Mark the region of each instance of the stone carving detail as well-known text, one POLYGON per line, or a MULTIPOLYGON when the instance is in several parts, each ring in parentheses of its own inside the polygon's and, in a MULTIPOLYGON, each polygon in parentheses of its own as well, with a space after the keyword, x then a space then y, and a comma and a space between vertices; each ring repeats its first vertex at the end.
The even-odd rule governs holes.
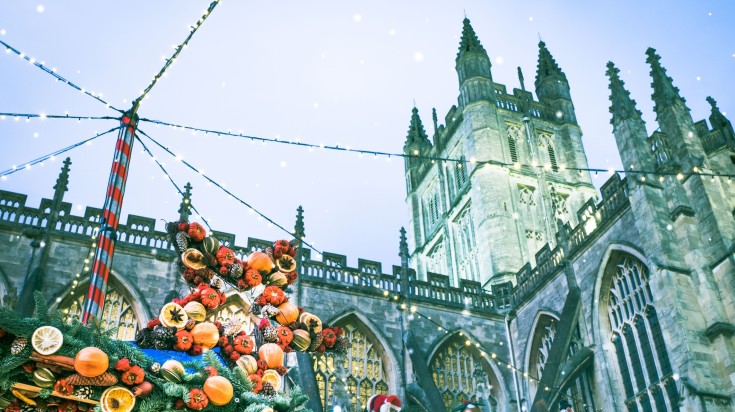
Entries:
POLYGON ((535 193, 535 188, 530 186, 522 185, 518 185, 519 197, 519 204, 525 204, 531 206, 536 206, 535 193))

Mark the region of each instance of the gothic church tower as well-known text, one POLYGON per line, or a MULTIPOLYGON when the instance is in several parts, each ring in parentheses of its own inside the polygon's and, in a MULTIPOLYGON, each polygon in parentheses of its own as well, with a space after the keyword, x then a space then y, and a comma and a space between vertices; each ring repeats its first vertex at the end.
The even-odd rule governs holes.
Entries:
POLYGON ((565 75, 543 42, 539 42, 539 55, 535 86, 538 101, 525 88, 520 71, 521 86, 508 95, 505 85, 493 81, 490 58, 469 22, 465 17, 456 63, 460 92, 457 105, 451 107, 442 126, 433 111, 434 134, 430 141, 417 111, 414 107, 403 153, 416 157, 406 159, 407 202, 410 215, 411 262, 422 280, 432 280, 429 273, 447 275, 450 284, 457 286, 464 281, 475 281, 484 286, 515 281, 515 273, 526 263, 535 264, 535 255, 546 243, 555 244, 556 219, 576 225, 575 211, 596 194, 588 173, 575 170, 588 167, 581 139, 582 132, 576 121, 569 85, 565 75), (461 159, 465 162, 431 160, 425 158, 461 159))

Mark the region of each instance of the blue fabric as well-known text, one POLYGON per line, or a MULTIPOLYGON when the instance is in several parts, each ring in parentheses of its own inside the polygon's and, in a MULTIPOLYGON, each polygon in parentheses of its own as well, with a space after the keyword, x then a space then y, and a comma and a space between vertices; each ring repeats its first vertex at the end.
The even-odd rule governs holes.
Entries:
MULTIPOLYGON (((145 349, 139 348, 145 355, 151 358, 156 362, 162 364, 166 361, 171 359, 176 360, 182 363, 191 362, 196 362, 200 364, 202 369, 205 365, 203 359, 203 355, 197 356, 191 356, 184 352, 172 350, 145 349)), ((211 350, 216 354, 218 359, 223 367, 227 367, 220 352, 220 348, 217 347, 211 350)), ((192 373, 196 371, 191 368, 187 368, 187 373, 192 373)), ((130 342, 134 346, 138 347, 134 342, 130 342)))

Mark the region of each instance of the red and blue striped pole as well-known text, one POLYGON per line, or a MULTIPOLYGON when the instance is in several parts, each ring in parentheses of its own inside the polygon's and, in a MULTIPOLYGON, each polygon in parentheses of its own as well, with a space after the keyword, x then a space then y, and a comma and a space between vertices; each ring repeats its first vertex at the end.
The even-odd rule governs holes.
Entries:
POLYGON ((121 128, 117 139, 109 181, 103 209, 102 219, 97 241, 89 287, 83 306, 82 319, 82 324, 88 324, 91 318, 97 317, 102 313, 115 246, 116 237, 125 189, 138 118, 134 111, 125 114, 121 120, 121 128))

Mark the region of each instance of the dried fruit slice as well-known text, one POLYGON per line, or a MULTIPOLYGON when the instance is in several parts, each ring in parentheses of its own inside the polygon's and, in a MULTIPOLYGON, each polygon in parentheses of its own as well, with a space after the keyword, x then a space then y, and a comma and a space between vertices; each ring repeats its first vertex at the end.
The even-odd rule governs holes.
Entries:
POLYGON ((188 316, 185 310, 179 305, 171 301, 162 307, 159 317, 159 319, 162 325, 169 328, 174 327, 180 330, 184 328, 188 320, 188 316))
POLYGON ((269 370, 264 371, 262 377, 262 382, 269 382, 273 387, 275 391, 280 391, 282 383, 282 379, 278 372, 272 369, 267 369, 269 370))
POLYGON ((115 386, 104 391, 100 400, 100 406, 103 412, 129 412, 133 410, 136 401, 133 393, 125 387, 115 386))
POLYGON ((288 273, 296 269, 296 262, 294 258, 289 255, 283 255, 276 260, 276 264, 280 272, 284 273, 288 273))
POLYGON ((35 330, 31 338, 31 343, 34 350, 42 355, 50 355, 58 351, 63 344, 63 336, 60 330, 52 326, 42 326, 35 330))

